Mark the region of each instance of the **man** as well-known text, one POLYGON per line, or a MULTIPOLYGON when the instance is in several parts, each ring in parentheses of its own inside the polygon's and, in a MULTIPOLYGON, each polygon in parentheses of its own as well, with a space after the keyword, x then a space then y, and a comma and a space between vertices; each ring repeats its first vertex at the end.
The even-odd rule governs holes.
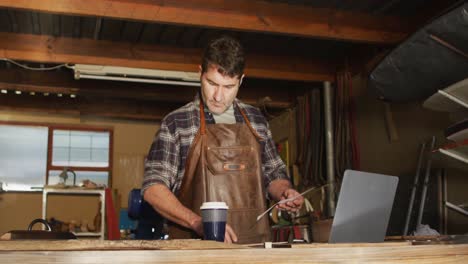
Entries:
POLYGON ((267 122, 258 109, 240 102, 236 97, 244 76, 244 52, 239 42, 232 38, 224 36, 210 42, 204 53, 200 73, 201 90, 192 102, 172 112, 162 120, 161 126, 151 147, 145 166, 145 177, 143 183, 144 199, 164 217, 170 221, 169 238, 187 238, 204 235, 199 208, 204 201, 222 201, 227 203, 229 207, 225 238, 225 242, 252 243, 268 241, 270 232, 266 216, 257 222, 257 218, 265 209, 266 189, 270 198, 276 201, 299 196, 292 201, 278 205, 279 209, 295 212, 302 206, 303 198, 296 190, 292 189, 287 175, 285 166, 277 154, 267 122))

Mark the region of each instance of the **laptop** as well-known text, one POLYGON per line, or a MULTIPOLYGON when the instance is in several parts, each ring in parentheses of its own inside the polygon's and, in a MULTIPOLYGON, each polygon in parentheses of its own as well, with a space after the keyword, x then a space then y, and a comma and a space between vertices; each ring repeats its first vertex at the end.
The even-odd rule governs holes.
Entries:
POLYGON ((397 187, 398 181, 398 177, 380 174, 350 170, 346 170, 343 179, 329 238, 329 243, 354 243, 383 242, 385 237, 397 187))

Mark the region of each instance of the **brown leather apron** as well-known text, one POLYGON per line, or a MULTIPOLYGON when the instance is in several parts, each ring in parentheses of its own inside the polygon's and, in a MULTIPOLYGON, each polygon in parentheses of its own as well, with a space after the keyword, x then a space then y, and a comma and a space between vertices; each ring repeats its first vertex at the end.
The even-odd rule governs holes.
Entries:
MULTIPOLYGON (((216 201, 226 202, 229 207, 227 223, 232 227, 238 237, 238 243, 255 243, 270 241, 270 232, 268 218, 263 218, 257 224, 256 217, 264 211, 266 206, 264 185, 261 166, 261 152, 258 135, 251 125, 243 110, 238 107, 246 123, 226 124, 205 124, 204 107, 200 99, 200 127, 189 150, 184 175, 178 197, 183 205, 200 215, 200 207, 203 202, 216 201)), ((195 232, 170 222, 169 229, 169 235, 170 239, 193 238, 197 237, 195 232)))

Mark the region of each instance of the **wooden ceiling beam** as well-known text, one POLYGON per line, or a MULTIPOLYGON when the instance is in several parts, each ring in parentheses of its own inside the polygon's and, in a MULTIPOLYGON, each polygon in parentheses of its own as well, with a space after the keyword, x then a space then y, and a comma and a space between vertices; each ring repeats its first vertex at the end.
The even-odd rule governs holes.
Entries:
MULTIPOLYGON (((179 48, 164 46, 124 43, 99 40, 58 37, 38 35, 7 33, 0 33, 0 57, 16 60, 51 63, 90 64, 119 66, 128 67, 196 72, 201 61, 201 55, 202 51, 197 49, 179 48)), ((301 57, 271 56, 248 54, 247 58, 246 76, 260 78, 310 81, 332 81, 334 77, 335 67, 334 63, 318 60, 313 60, 301 57)))
MULTIPOLYGON (((20 69, 0 69, 0 89, 5 89, 11 92, 16 91, 21 91, 25 93, 33 92, 37 94, 42 94, 46 93, 56 96, 56 94, 68 95, 74 94, 79 97, 92 98, 112 98, 121 99, 173 103, 178 104, 190 102, 199 88, 194 87, 151 84, 92 80, 74 80, 72 76, 72 71, 31 71, 20 69)), ((268 96, 272 100, 266 105, 269 107, 282 109, 291 107, 294 95, 291 91, 293 91, 297 88, 304 88, 304 83, 299 87, 284 87, 285 84, 279 85, 273 89, 267 84, 260 84, 247 78, 239 92, 239 98, 247 104, 257 105, 260 100, 268 96)))
POLYGON ((68 15, 106 17, 107 18, 143 21, 153 23, 164 23, 191 26, 218 28, 232 30, 262 32, 291 35, 305 37, 331 39, 347 41, 372 43, 393 44, 400 42, 412 29, 401 18, 370 15, 368 14, 322 8, 315 8, 299 5, 292 5, 262 1, 238 0, 200 0, 196 1, 176 0, 160 0, 156 1, 144 0, 101 0, 97 1, 81 0, 44 0, 38 1, 16 0, 0 0, 0 7, 14 8, 68 15))
POLYGON ((13 94, 0 94, 0 110, 38 113, 53 114, 61 114, 71 116, 92 116, 112 118, 137 120, 148 121, 159 121, 167 114, 175 108, 173 107, 154 107, 153 103, 143 102, 133 102, 114 100, 102 100, 96 101, 79 98, 71 98, 51 96, 31 96, 23 94, 19 95, 13 94))

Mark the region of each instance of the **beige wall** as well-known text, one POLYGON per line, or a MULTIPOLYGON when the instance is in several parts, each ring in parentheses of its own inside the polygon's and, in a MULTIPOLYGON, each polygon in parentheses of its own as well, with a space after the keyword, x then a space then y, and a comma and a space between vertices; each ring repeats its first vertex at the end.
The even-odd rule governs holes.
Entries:
POLYGON ((371 171, 396 175, 414 174, 419 151, 420 143, 431 138, 434 134, 440 143, 443 139, 443 132, 446 127, 450 125, 448 114, 429 110, 422 107, 422 102, 410 103, 391 103, 390 107, 396 129, 398 133, 398 140, 391 142, 389 138, 384 117, 385 113, 385 107, 383 102, 379 100, 372 92, 367 90, 366 80, 359 78, 355 78, 353 85, 356 89, 356 99, 357 111, 356 115, 358 131, 358 140, 361 152, 361 162, 362 168, 371 171))
MULTIPOLYGON (((112 187, 117 190, 120 197, 120 206, 126 208, 128 193, 131 189, 140 187, 143 174, 143 162, 156 132, 159 127, 158 123, 142 122, 119 121, 86 117, 71 117, 60 115, 23 113, 0 111, 0 121, 29 122, 99 126, 112 127, 114 130, 112 187)), ((26 229, 28 225, 33 219, 41 217, 42 203, 42 193, 26 193, 10 192, 0 194, 0 234, 11 230, 26 229)), ((98 201, 96 197, 86 197, 82 196, 68 197, 53 195, 50 199, 48 209, 48 216, 53 216, 66 221, 75 220, 80 221, 84 220, 91 223, 98 210, 98 201)))

